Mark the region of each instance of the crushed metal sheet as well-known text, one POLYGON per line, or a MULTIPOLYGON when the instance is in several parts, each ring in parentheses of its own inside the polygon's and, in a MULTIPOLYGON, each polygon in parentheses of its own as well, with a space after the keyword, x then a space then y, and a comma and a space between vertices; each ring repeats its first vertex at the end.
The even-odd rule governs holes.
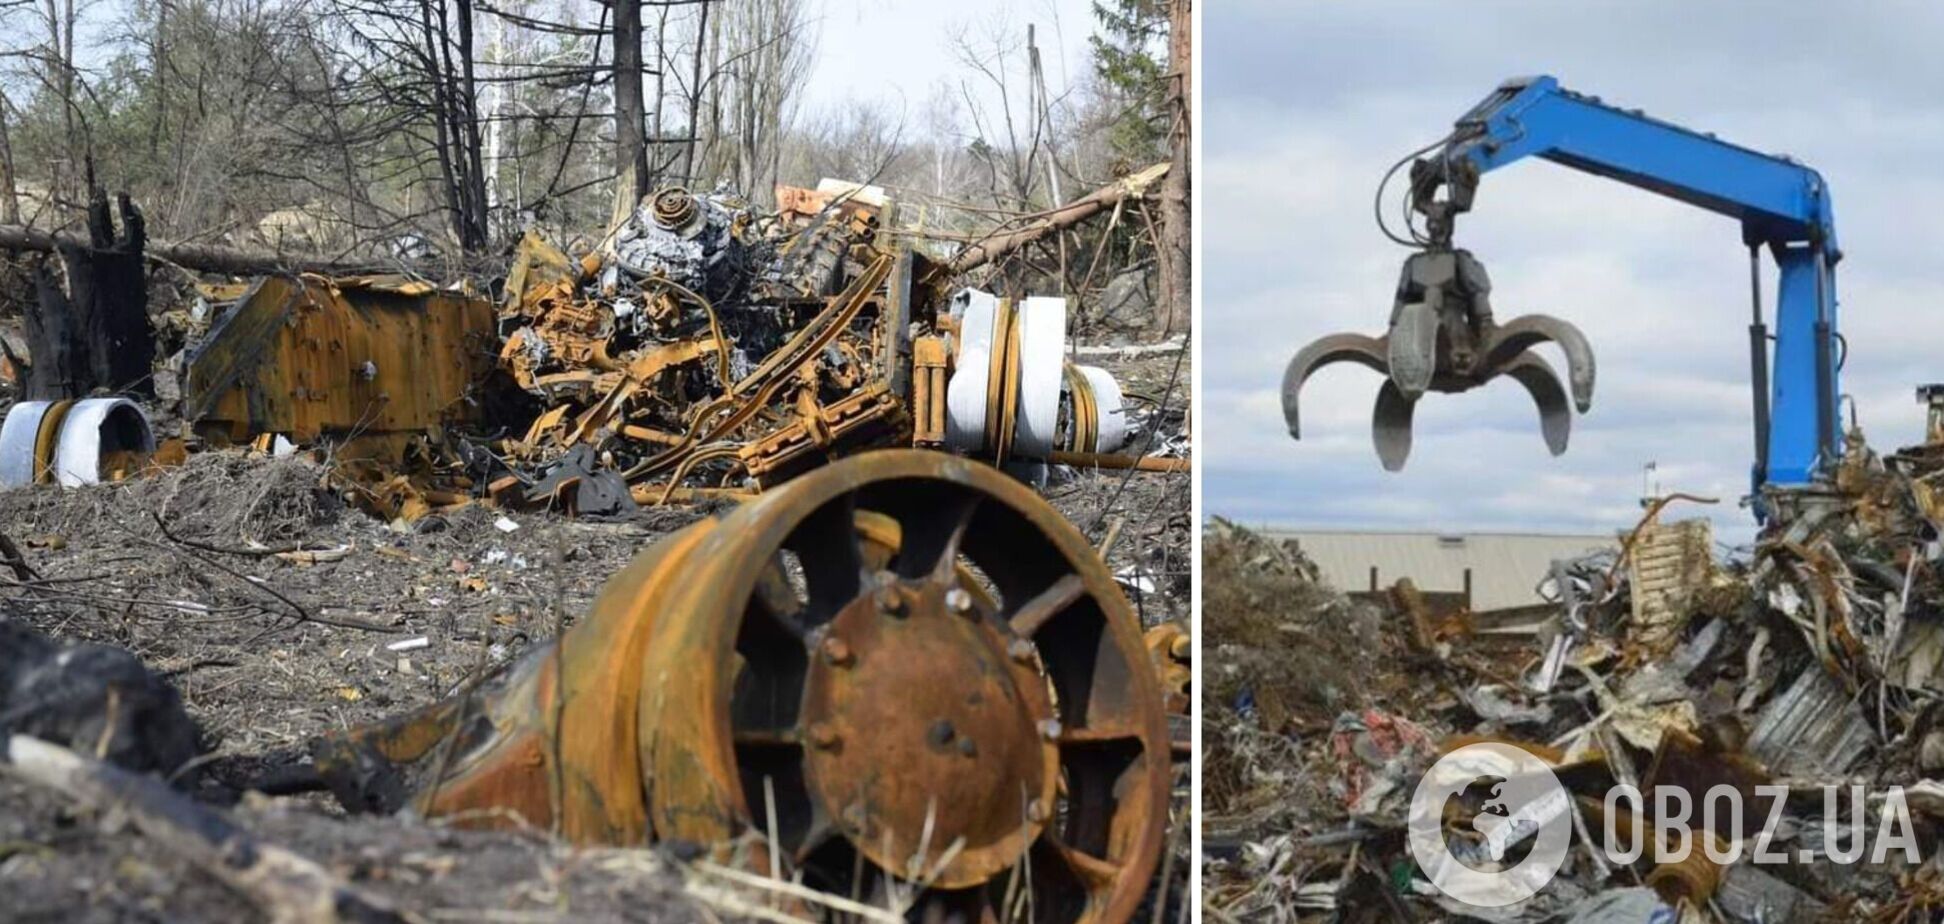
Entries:
POLYGON ((474 392, 487 371, 494 326, 489 302, 467 293, 440 289, 400 277, 361 277, 332 280, 309 275, 264 277, 214 323, 184 359, 183 413, 202 435, 240 443, 259 433, 280 433, 301 444, 326 436, 410 434, 478 419, 474 392))
POLYGON ((1748 749, 1778 774, 1817 777, 1844 773, 1854 766, 1875 743, 1874 735, 1854 697, 1818 667, 1811 666, 1759 713, 1747 743, 1748 749))

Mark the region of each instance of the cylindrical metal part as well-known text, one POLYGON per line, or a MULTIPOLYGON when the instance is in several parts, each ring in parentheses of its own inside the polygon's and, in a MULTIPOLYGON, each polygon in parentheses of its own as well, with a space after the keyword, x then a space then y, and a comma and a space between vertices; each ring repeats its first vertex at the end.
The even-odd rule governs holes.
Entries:
POLYGON ((1054 451, 1049 459, 1052 463, 1078 467, 1120 469, 1134 469, 1151 472, 1170 473, 1184 473, 1192 470, 1191 459, 1101 453, 1054 451))
POLYGON ((931 428, 933 433, 943 434, 946 428, 947 412, 947 403, 944 397, 947 393, 946 372, 943 367, 928 369, 928 374, 932 381, 931 385, 932 393, 935 397, 931 411, 931 428))
POLYGON ((1760 278, 1759 246, 1751 245, 1749 249, 1751 292, 1751 322, 1749 326, 1751 385, 1755 439, 1754 484, 1766 483, 1767 476, 1770 427, 1768 335, 1763 312, 1760 278))
POLYGON ((1826 255, 1821 245, 1817 243, 1815 253, 1815 276, 1817 307, 1817 318, 1814 328, 1814 344, 1816 368, 1818 442, 1822 465, 1834 464, 1836 454, 1835 411, 1832 321, 1833 312, 1828 288, 1826 255))
POLYGON ((913 379, 913 389, 912 402, 916 414, 921 416, 916 422, 915 439, 920 442, 930 442, 936 433, 929 426, 933 416, 932 409, 934 398, 931 390, 932 380, 926 370, 920 369, 913 379))

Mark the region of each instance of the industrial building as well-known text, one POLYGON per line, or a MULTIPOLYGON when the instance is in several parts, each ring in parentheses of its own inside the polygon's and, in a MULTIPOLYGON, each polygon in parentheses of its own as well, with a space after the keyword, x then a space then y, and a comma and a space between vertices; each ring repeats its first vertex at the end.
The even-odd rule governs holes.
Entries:
POLYGON ((1480 612, 1544 603, 1536 589, 1554 559, 1576 558, 1593 550, 1618 547, 1617 534, 1567 534, 1475 532, 1453 533, 1368 530, 1264 528, 1263 534, 1282 540, 1293 540, 1316 565, 1325 581, 1345 592, 1377 591, 1407 577, 1422 591, 1441 595, 1462 594, 1469 598, 1469 609, 1480 612))

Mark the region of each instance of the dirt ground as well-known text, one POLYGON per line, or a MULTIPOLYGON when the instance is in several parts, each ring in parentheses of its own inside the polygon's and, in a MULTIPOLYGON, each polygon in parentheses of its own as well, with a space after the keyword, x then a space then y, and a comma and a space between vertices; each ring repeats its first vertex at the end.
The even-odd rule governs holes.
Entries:
MULTIPOLYGON (((593 522, 467 506, 398 527, 369 518, 324 489, 323 468, 303 456, 275 460, 212 452, 194 454, 182 468, 126 483, 71 490, 36 488, 0 492, 0 525, 45 579, 31 587, 0 577, 0 617, 17 618, 61 641, 95 641, 124 646, 175 684, 203 734, 205 795, 248 786, 263 756, 295 751, 317 733, 371 721, 441 698, 481 664, 504 664, 584 611, 607 577, 657 539, 710 512, 699 508, 654 509, 622 522, 593 522), (199 545, 235 549, 255 543, 349 550, 340 560, 309 565, 205 551, 199 545), (386 644, 424 636, 429 646, 396 654, 386 644)), ((464 832, 406 819, 348 818, 318 796, 272 799, 250 795, 231 809, 247 828, 325 864, 346 879, 431 920, 673 920, 735 914, 686 890, 675 863, 651 851, 575 851, 536 835, 464 832)), ((112 817, 96 817, 0 776, 0 919, 79 921, 253 920, 256 914, 216 882, 155 849, 112 817)), ((1123 524, 1110 560, 1147 624, 1189 614, 1189 475, 1069 473, 1046 486, 1050 500, 1097 542, 1117 519, 1123 524)), ((1165 430, 1178 433, 1187 403, 1187 364, 1162 353, 1107 363, 1131 391, 1161 399, 1175 378, 1165 430)), ((1185 844, 1175 878, 1186 883, 1185 844)))

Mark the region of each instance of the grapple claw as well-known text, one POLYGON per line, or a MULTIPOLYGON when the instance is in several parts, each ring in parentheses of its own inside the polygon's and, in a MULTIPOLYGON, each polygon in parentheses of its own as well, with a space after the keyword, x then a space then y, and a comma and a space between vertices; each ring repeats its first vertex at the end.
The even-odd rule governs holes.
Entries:
POLYGON ((1567 360, 1568 378, 1575 407, 1583 414, 1591 407, 1595 378, 1595 360, 1590 346, 1582 333, 1573 324, 1545 315, 1524 315, 1498 326, 1494 332, 1483 362, 1483 369, 1489 374, 1506 369, 1530 348, 1540 343, 1550 341, 1558 345, 1567 360))
POLYGON ((1386 336, 1389 378, 1405 396, 1414 400, 1431 387, 1438 367, 1438 336, 1440 324, 1439 312, 1434 305, 1426 302, 1411 302, 1399 306, 1386 336))
POLYGON ((1413 437, 1412 426, 1416 398, 1406 394, 1391 380, 1386 380, 1380 388, 1373 413, 1373 438, 1381 462, 1386 471, 1402 471, 1411 449, 1413 437))
POLYGON ((1381 373, 1389 373, 1386 346, 1382 338, 1373 338, 1362 334, 1345 333, 1328 336, 1313 342, 1300 351, 1287 367, 1282 382, 1282 406, 1289 434, 1293 438, 1300 439, 1299 412, 1299 392, 1307 378, 1322 366, 1339 361, 1356 362, 1381 373))
POLYGON ((1570 323, 1544 315, 1523 315, 1502 325, 1494 324, 1489 297, 1491 286, 1483 266, 1464 250, 1433 247, 1407 257, 1401 276, 1388 330, 1382 338, 1340 333, 1311 343, 1290 363, 1283 380, 1283 408, 1290 435, 1299 439, 1298 394, 1305 380, 1320 366, 1339 360, 1353 360, 1386 375, 1373 412, 1373 439, 1385 470, 1400 471, 1410 455, 1414 404, 1426 391, 1465 392, 1504 374, 1520 382, 1537 405, 1546 446, 1555 457, 1563 453, 1568 445, 1572 416, 1567 390, 1549 364, 1529 348, 1548 342, 1558 344, 1567 361, 1572 403, 1581 413, 1590 409, 1595 379, 1594 355, 1583 334, 1570 323))
POLYGON ((1558 456, 1566 451, 1570 434, 1571 414, 1567 405, 1566 393, 1553 369, 1542 357, 1528 351, 1520 353, 1509 363, 1499 367, 1498 373, 1512 377, 1523 385, 1533 399, 1539 411, 1542 433, 1551 455, 1558 456))

